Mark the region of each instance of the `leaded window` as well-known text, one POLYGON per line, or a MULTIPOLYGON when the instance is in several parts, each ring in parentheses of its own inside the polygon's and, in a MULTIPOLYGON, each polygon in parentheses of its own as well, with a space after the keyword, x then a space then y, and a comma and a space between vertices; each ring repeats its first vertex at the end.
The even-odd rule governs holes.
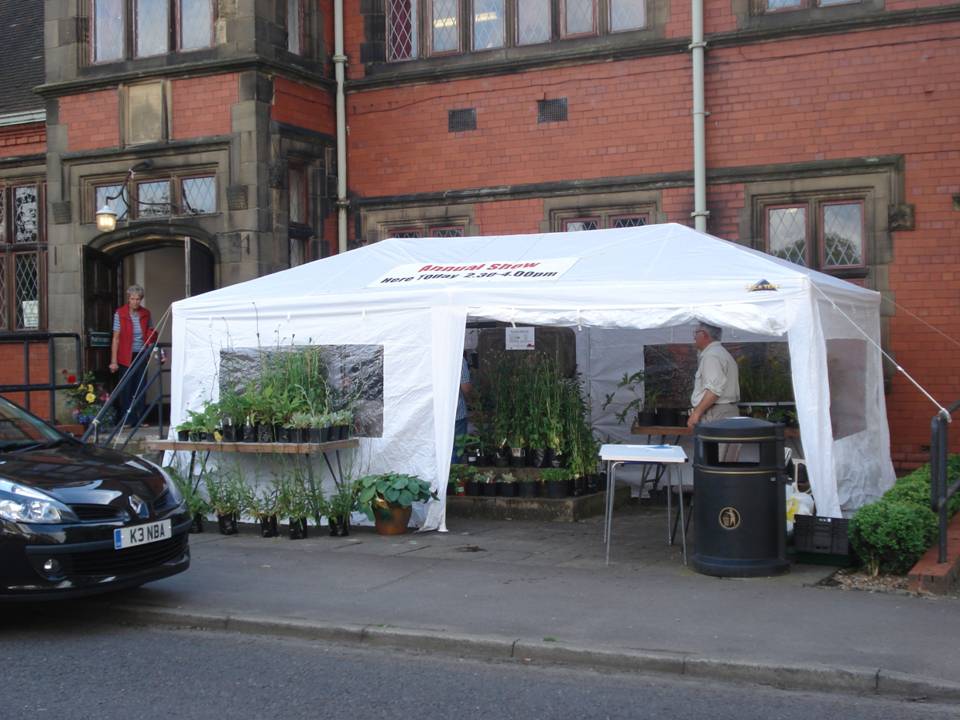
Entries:
POLYGON ((430 56, 545 43, 567 37, 578 37, 644 29, 647 25, 646 3, 650 0, 386 0, 386 58, 388 62, 407 60, 430 56), (420 37, 421 24, 426 32, 426 37, 420 37))
POLYGON ((46 252, 45 202, 43 182, 19 180, 8 184, 0 183, 0 330, 35 330, 44 326, 44 271, 46 252))
POLYGON ((214 176, 188 178, 182 179, 181 194, 184 214, 208 214, 216 212, 217 205, 216 200, 216 180, 214 176))
POLYGON ((863 275, 866 271, 865 204, 863 197, 848 198, 825 195, 811 195, 789 203, 760 201, 764 219, 763 246, 766 252, 795 264, 847 276, 863 275))
POLYGON ((827 7, 859 3, 862 0, 761 0, 760 11, 768 13, 773 12, 786 11, 822 7, 827 7))
POLYGON ((165 217, 171 214, 170 180, 156 180, 137 183, 136 187, 137 205, 137 215, 142 218, 151 217, 165 217))
POLYGON ((381 238, 414 238, 437 237, 463 237, 465 233, 465 226, 461 224, 447 223, 423 222, 415 224, 405 224, 401 226, 387 226, 381 227, 381 238))
POLYGON ((632 212, 623 208, 597 208, 588 213, 579 212, 575 210, 556 212, 558 223, 553 226, 560 231, 574 232, 603 229, 639 227, 645 225, 649 222, 649 213, 643 212, 632 212))

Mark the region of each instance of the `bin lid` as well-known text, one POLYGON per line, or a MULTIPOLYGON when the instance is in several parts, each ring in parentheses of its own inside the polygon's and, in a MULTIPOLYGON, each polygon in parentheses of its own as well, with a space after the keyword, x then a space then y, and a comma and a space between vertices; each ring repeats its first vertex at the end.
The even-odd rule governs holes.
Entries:
POLYGON ((721 442, 735 440, 745 441, 782 440, 784 428, 783 424, 775 423, 749 417, 732 417, 698 424, 695 428, 695 437, 704 440, 721 442))

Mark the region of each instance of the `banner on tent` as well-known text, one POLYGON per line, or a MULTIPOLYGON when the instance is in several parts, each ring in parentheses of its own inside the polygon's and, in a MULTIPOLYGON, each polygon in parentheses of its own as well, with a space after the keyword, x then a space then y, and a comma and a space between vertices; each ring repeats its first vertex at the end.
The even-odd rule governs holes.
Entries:
POLYGON ((407 264, 396 267, 368 286, 372 287, 399 284, 417 284, 433 282, 475 282, 479 283, 504 280, 518 282, 553 280, 562 276, 577 262, 577 258, 552 258, 544 260, 534 260, 446 264, 434 263, 407 264))

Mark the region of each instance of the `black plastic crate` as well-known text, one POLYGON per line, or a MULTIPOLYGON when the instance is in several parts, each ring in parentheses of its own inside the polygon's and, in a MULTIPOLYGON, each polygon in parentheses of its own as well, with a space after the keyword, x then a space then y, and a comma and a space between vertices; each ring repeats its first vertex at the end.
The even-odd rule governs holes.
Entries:
POLYGON ((850 552, 848 533, 849 519, 814 516, 796 515, 794 519, 794 544, 796 552, 829 555, 848 556, 850 552))

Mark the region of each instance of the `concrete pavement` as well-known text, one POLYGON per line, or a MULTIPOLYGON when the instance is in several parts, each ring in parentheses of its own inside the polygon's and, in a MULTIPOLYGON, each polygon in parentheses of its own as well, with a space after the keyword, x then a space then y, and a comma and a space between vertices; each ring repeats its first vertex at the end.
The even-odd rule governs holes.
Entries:
POLYGON ((794 565, 790 573, 776 578, 724 579, 703 576, 682 565, 678 546, 667 546, 664 508, 628 506, 616 512, 612 563, 605 567, 600 518, 573 523, 449 519, 450 532, 381 537, 370 528, 354 528, 349 538, 331 538, 324 528, 306 540, 264 539, 251 532, 231 537, 209 532, 191 536, 193 563, 190 572, 112 598, 112 610, 128 622, 214 628, 451 653, 464 656, 684 674, 714 679, 741 680, 794 689, 826 690, 960 701, 960 600, 950 598, 846 591, 817 585, 833 571, 831 567, 794 565))

